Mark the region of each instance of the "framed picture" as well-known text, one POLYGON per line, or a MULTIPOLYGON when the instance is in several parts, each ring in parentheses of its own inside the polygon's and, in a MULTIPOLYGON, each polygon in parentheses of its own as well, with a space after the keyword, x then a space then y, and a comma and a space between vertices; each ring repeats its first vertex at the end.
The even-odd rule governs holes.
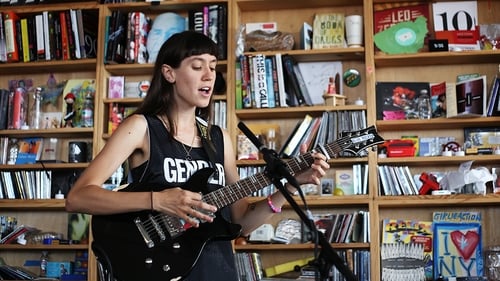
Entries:
POLYGON ((333 195, 334 183, 334 179, 330 178, 323 178, 321 181, 321 195, 324 196, 331 196, 333 195))
POLYGON ((500 146, 500 127, 493 127, 489 128, 464 128, 464 149, 467 154, 492 154, 495 149, 500 146))

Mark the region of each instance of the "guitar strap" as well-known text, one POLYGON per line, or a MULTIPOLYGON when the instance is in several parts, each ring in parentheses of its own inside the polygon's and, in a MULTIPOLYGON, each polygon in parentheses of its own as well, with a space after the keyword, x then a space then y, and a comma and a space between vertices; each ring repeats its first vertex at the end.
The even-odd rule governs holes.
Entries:
POLYGON ((202 118, 198 116, 196 118, 196 123, 200 134, 203 147, 207 153, 212 167, 217 173, 216 164, 215 151, 215 147, 212 141, 208 131, 208 125, 206 121, 202 118))

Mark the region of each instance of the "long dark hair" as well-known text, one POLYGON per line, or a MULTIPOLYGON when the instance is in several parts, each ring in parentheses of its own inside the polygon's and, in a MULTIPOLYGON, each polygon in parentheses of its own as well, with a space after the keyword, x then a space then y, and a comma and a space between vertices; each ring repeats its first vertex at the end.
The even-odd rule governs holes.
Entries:
MULTIPOLYGON (((173 102, 173 84, 168 82, 162 75, 162 67, 165 63, 173 68, 178 68, 184 59, 191 56, 205 54, 209 54, 217 57, 218 53, 217 45, 208 37, 199 32, 191 31, 185 31, 172 35, 169 39, 164 42, 159 51, 155 63, 150 87, 142 103, 135 112, 136 114, 153 115, 160 115, 165 114, 168 119, 169 132, 171 138, 176 132, 176 128, 172 116, 172 110, 175 105, 173 102)), ((212 100, 208 107, 202 108, 197 108, 196 114, 206 120, 210 124, 212 113, 212 100)))

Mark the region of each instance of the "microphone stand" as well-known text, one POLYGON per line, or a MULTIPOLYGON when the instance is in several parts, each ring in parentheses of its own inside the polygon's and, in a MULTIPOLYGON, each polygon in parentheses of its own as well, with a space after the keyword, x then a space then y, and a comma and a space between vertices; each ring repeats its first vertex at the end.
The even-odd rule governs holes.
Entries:
POLYGON ((321 248, 319 256, 314 259, 310 264, 318 269, 322 281, 327 281, 329 277, 329 273, 332 266, 335 266, 343 275, 347 281, 357 281, 357 278, 338 254, 333 249, 331 245, 326 239, 322 232, 318 231, 314 222, 310 217, 305 214, 282 183, 280 179, 284 178, 301 193, 301 188, 295 177, 291 175, 286 165, 279 157, 276 151, 266 148, 243 122, 239 122, 238 127, 259 150, 262 154, 266 163, 265 174, 273 183, 284 196, 303 222, 313 234, 313 240, 318 241, 321 248))

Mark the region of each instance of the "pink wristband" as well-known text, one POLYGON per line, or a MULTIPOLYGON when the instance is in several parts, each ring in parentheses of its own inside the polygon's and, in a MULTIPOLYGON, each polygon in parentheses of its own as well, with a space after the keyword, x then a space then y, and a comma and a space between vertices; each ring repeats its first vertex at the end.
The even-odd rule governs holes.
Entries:
POLYGON ((278 208, 275 206, 274 205, 271 198, 271 196, 270 194, 267 198, 267 202, 269 206, 273 213, 279 213, 281 212, 281 208, 278 208))

